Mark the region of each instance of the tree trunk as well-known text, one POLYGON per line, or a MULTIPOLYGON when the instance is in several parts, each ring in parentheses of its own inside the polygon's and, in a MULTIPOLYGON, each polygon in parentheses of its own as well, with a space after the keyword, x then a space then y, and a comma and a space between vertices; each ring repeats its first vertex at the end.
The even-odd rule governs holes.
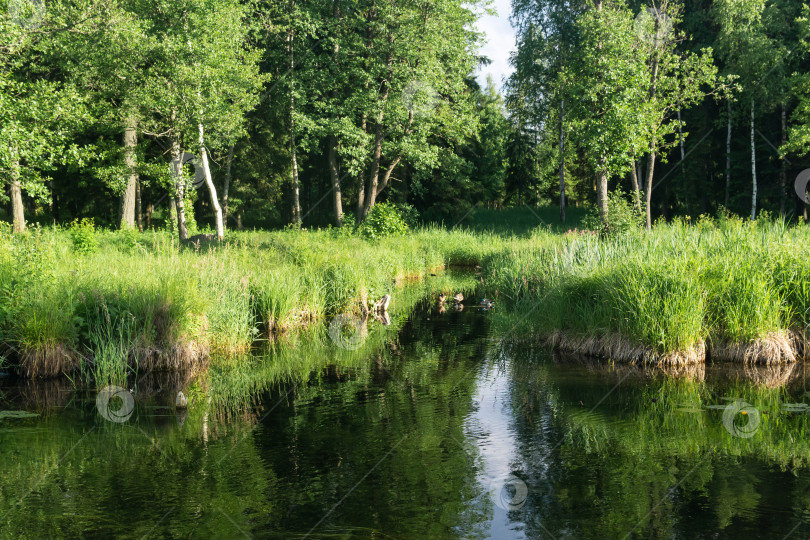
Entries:
MULTIPOLYGON (((391 179, 393 172, 404 157, 400 154, 390 163, 383 175, 381 180, 374 191, 373 201, 369 208, 373 206, 379 196, 387 187, 391 179)), ((414 119, 413 111, 410 111, 409 116, 409 121, 404 131, 404 136, 407 136, 414 119)), ((379 170, 378 175, 379 177, 379 170)))
POLYGON ((608 182, 607 173, 604 169, 597 172, 596 176, 597 192, 597 202, 599 215, 600 219, 605 226, 608 222, 608 182))
POLYGON ((359 174, 357 181, 358 193, 358 197, 356 211, 355 220, 358 225, 362 222, 363 216, 363 210, 365 207, 365 176, 363 170, 359 174))
POLYGON ((183 168, 182 157, 183 153, 180 148, 178 141, 172 141, 172 164, 175 174, 175 186, 174 201, 176 209, 178 232, 180 240, 184 241, 188 239, 188 234, 186 224, 184 201, 185 197, 185 181, 183 177, 183 168))
POLYGON ((689 215, 690 203, 690 192, 685 169, 685 148, 684 139, 681 122, 682 120, 682 114, 680 104, 677 109, 678 129, 678 138, 681 158, 679 164, 681 172, 684 197, 684 207, 689 215))
POLYGON ((300 227, 302 223, 302 213, 300 201, 300 190, 299 177, 295 139, 293 134, 291 145, 292 166, 293 216, 293 220, 296 225, 300 227))
POLYGON ((751 220, 756 219, 757 203, 757 183, 756 160, 755 129, 755 103, 753 97, 751 100, 750 127, 751 155, 752 187, 752 195, 751 220))
POLYGON ((377 192, 378 197, 386 188, 390 181, 393 172, 398 165, 401 161, 404 156, 400 155, 395 158, 388 166, 384 175, 378 187, 377 192))
POLYGON ((147 229, 151 229, 152 225, 152 215, 154 208, 153 204, 149 203, 147 206, 146 211, 146 227, 147 229))
POLYGON ((560 120, 559 143, 560 153, 559 176, 560 198, 560 219, 563 224, 566 220, 566 208, 565 185, 565 171, 564 167, 565 163, 565 149, 564 126, 564 100, 560 100, 560 120))
POLYGON ((731 102, 727 100, 727 112, 728 116, 727 125, 726 152, 726 176, 724 206, 728 208, 730 197, 731 175, 731 151, 732 129, 731 102))
POLYGON ((140 180, 136 184, 136 213, 137 225, 139 232, 143 232, 142 200, 141 185, 140 180))
POLYGON ((121 215, 120 228, 135 228, 136 186, 139 180, 136 168, 136 159, 135 150, 137 143, 136 121, 131 116, 127 120, 123 135, 124 153, 124 160, 127 171, 127 178, 125 190, 122 196, 121 203, 121 215))
POLYGON ((642 211, 641 205, 640 194, 640 190, 638 181, 638 177, 636 169, 636 162, 634 158, 632 165, 630 175, 631 182, 633 190, 634 202, 636 208, 639 213, 642 211))
POLYGON ((231 143, 229 150, 226 163, 226 168, 223 195, 223 221, 225 228, 227 228, 229 212, 229 192, 231 181, 231 171, 234 152, 234 145, 231 143))
POLYGON ((22 198, 22 192, 20 180, 19 163, 16 159, 12 162, 11 175, 11 197, 13 224, 13 233, 21 233, 25 231, 26 225, 24 215, 24 208, 22 198))
POLYGON ((335 136, 330 136, 328 140, 328 157, 330 174, 334 199, 335 219, 335 223, 337 227, 341 227, 343 218, 342 201, 342 197, 339 172, 337 160, 337 140, 335 136))
MULTIPOLYGON (((302 223, 302 214, 300 200, 300 192, 299 175, 297 159, 296 140, 294 113, 295 109, 294 98, 294 70, 295 66, 294 57, 294 30, 291 22, 288 36, 289 56, 290 61, 289 65, 291 86, 290 84, 290 104, 289 108, 290 124, 290 142, 292 166, 292 198, 293 222, 300 227, 302 223)), ((295 6, 294 0, 290 0, 290 13, 291 19, 294 12, 295 6)))
MULTIPOLYGON (((787 179, 786 164, 785 158, 781 156, 780 163, 781 166, 780 171, 780 215, 784 217, 785 213, 787 179)), ((786 108, 785 103, 781 103, 781 145, 784 146, 787 141, 786 128, 786 108)))
POLYGON ((656 150, 652 147, 648 158, 648 165, 646 173, 645 201, 646 221, 647 229, 651 230, 652 226, 651 213, 651 197, 656 155, 656 150))
POLYGON ((368 195, 363 210, 362 217, 365 218, 370 210, 376 203, 378 182, 380 169, 381 155, 381 150, 384 136, 382 123, 383 117, 382 110, 379 115, 375 133, 375 138, 372 164, 370 173, 368 195))
MULTIPOLYGON (((363 210, 362 218, 364 219, 370 210, 376 203, 378 192, 377 188, 381 163, 381 151, 384 138, 384 128, 383 124, 384 116, 384 107, 390 93, 390 85, 388 82, 392 76, 393 54, 389 52, 386 61, 386 65, 388 72, 387 79, 383 81, 383 92, 380 98, 380 102, 381 108, 377 117, 375 129, 375 140, 373 150, 373 158, 369 181, 369 188, 365 204, 363 210)), ((393 42, 393 34, 390 34, 388 39, 389 45, 393 42)))
POLYGON ((204 143, 204 129, 201 122, 198 126, 199 139, 198 140, 200 149, 202 164, 204 172, 205 181, 209 191, 211 201, 211 205, 214 211, 217 237, 220 242, 224 239, 224 230, 222 209, 219 203, 216 190, 210 170, 207 150, 204 143))
MULTIPOLYGON (((654 136, 650 143, 650 152, 648 156, 647 179, 645 187, 645 201, 646 223, 648 231, 652 229, 651 208, 651 198, 653 186, 652 183, 654 175, 657 142, 654 136)), ((652 70, 651 85, 649 95, 650 102, 655 97, 657 89, 657 79, 659 67, 659 59, 657 53, 654 54, 651 68, 652 70)), ((656 17, 656 33, 658 26, 658 21, 656 17)))
POLYGON ((176 195, 173 194, 170 198, 168 206, 169 216, 169 220, 171 224, 172 228, 177 228, 178 226, 176 195))
MULTIPOLYGON (((341 182, 337 156, 337 147, 338 143, 336 135, 330 135, 328 139, 328 156, 330 175, 332 183, 335 217, 335 223, 337 227, 341 227, 343 223, 343 211, 341 182)), ((333 72, 336 76, 340 68, 338 57, 340 50, 340 42, 337 38, 334 45, 332 57, 333 72)), ((340 3, 335 1, 335 8, 334 17, 335 21, 341 21, 340 3)), ((334 102, 338 100, 338 87, 334 86, 331 93, 331 98, 334 102)))
POLYGON ((685 185, 686 182, 685 161, 685 143, 681 124, 682 118, 680 105, 677 110, 678 126, 678 130, 680 153, 681 158, 680 163, 682 179, 685 185))

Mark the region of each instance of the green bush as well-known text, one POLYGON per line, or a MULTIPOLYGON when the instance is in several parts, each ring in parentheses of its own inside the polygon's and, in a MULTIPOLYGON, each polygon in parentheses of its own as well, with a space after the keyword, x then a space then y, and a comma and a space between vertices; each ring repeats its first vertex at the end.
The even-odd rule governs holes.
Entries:
POLYGON ((95 227, 93 219, 85 218, 81 220, 76 220, 71 224, 70 231, 74 251, 77 253, 87 255, 95 252, 98 246, 96 235, 95 227))
POLYGON ((126 253, 132 252, 141 245, 138 241, 139 233, 136 228, 127 227, 118 231, 117 235, 120 243, 121 250, 126 253))
POLYGON ((401 236, 408 232, 409 227, 402 215, 401 211, 397 206, 390 203, 384 202, 375 205, 371 210, 359 228, 359 233, 363 236, 370 239, 375 239, 392 236, 401 236))
POLYGON ((642 228, 645 222, 645 216, 629 201, 621 190, 618 189, 608 195, 608 214, 607 223, 603 223, 599 217, 597 208, 592 208, 583 220, 583 225, 588 229, 598 231, 602 237, 618 236, 642 228))
POLYGON ((417 209, 410 204, 404 203, 396 203, 394 206, 399 210, 400 215, 406 224, 409 228, 415 228, 419 223, 420 219, 420 215, 417 209))

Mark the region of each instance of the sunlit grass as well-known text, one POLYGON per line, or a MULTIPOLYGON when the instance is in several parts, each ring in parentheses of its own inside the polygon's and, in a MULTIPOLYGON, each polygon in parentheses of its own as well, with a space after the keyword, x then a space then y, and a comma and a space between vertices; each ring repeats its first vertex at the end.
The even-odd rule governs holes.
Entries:
MULTIPOLYGON (((450 267, 468 268, 480 289, 516 314, 521 323, 517 333, 610 339, 626 348, 642 347, 661 355, 692 350, 690 358, 700 358, 705 345, 731 357, 746 356, 750 344, 766 342, 777 348, 791 347, 789 335, 807 335, 810 308, 810 231, 771 221, 746 222, 726 216, 719 220, 679 221, 609 239, 590 234, 558 234, 540 223, 525 234, 508 234, 480 225, 449 230, 434 226, 417 229, 407 235, 370 241, 332 229, 323 231, 231 232, 224 244, 182 249, 170 233, 153 231, 139 234, 98 231, 96 252, 75 254, 69 234, 58 228, 35 230, 20 236, 0 232, 0 340, 38 362, 72 350, 76 359, 101 353, 91 339, 102 322, 101 313, 113 321, 131 320, 132 345, 124 362, 170 355, 181 364, 183 356, 209 353, 219 356, 249 352, 256 342, 345 312, 358 313, 382 296, 450 267)), ((65 366, 59 363, 41 374, 55 374, 65 366)), ((520 221, 514 211, 501 216, 520 221)))

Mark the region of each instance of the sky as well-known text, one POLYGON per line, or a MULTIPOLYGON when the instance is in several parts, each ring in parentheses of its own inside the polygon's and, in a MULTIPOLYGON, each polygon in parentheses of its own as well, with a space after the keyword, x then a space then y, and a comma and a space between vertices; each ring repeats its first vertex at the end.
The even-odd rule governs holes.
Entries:
POLYGON ((483 88, 486 84, 487 74, 491 74, 498 88, 503 89, 503 79, 512 72, 509 62, 510 53, 515 47, 515 34, 508 20, 511 13, 511 0, 494 0, 493 5, 497 11, 497 16, 483 16, 478 23, 478 29, 486 33, 487 44, 482 48, 481 54, 493 60, 491 64, 480 69, 477 74, 479 82, 483 88))

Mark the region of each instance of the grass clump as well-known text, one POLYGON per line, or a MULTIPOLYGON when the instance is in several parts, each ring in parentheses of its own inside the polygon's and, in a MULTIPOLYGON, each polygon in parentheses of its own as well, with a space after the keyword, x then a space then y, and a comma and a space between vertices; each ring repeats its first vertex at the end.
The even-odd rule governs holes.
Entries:
POLYGON ((248 352, 255 342, 336 314, 365 312, 380 297, 413 280, 418 280, 447 266, 452 257, 442 250, 437 231, 419 231, 402 237, 383 236, 370 241, 358 235, 336 235, 334 231, 293 230, 277 232, 232 233, 224 243, 205 246, 197 250, 181 249, 176 239, 166 232, 103 231, 84 224, 69 230, 45 229, 18 236, 0 235, 0 334, 3 348, 0 354, 13 357, 24 373, 34 376, 49 376, 79 368, 83 379, 118 380, 130 370, 177 369, 203 364, 211 352, 218 358, 248 352), (86 245, 92 229, 93 249, 77 248, 86 245))

